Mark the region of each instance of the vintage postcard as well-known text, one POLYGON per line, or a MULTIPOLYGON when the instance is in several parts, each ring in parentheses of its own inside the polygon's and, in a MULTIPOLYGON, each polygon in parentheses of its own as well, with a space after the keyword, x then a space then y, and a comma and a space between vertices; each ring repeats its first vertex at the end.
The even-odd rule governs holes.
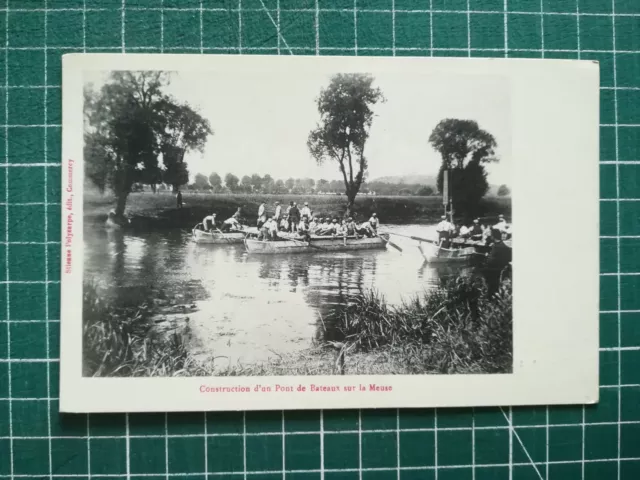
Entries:
POLYGON ((593 403, 598 401, 599 205, 598 195, 599 67, 595 62, 556 60, 258 56, 73 54, 63 57, 63 193, 61 379, 61 411, 70 412, 311 409, 427 407, 593 403))

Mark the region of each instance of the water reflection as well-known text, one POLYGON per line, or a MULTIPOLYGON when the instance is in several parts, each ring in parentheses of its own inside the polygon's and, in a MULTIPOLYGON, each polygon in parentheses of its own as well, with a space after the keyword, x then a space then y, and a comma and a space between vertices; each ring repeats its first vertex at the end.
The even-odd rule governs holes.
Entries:
MULTIPOLYGON (((327 325, 325 320, 336 305, 345 303, 366 289, 375 288, 391 303, 399 303, 436 285, 444 278, 461 273, 458 267, 425 265, 414 241, 396 242, 404 249, 402 254, 394 250, 292 255, 247 255, 243 245, 195 245, 188 232, 172 231, 125 235, 121 232, 91 229, 85 233, 85 277, 97 280, 107 294, 121 303, 138 302, 157 297, 168 298, 174 303, 194 303, 197 311, 190 314, 194 353, 208 357, 215 356, 221 364, 247 363, 303 349, 325 335, 334 336, 335 325, 327 325)), ((409 234, 428 236, 433 233, 422 227, 418 231, 412 226, 401 228, 409 234)))

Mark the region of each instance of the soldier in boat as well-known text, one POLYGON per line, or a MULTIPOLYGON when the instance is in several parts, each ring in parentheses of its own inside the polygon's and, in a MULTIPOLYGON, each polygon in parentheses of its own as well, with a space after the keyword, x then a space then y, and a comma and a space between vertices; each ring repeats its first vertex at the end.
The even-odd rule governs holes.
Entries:
POLYGON ((316 230, 318 225, 317 221, 315 216, 313 216, 309 224, 310 229, 310 233, 314 234, 316 230))
POLYGON ((178 188, 177 193, 176 200, 177 204, 177 208, 180 209, 183 207, 183 197, 181 192, 178 188))
POLYGON ((216 215, 215 213, 212 214, 204 217, 204 218, 202 222, 203 230, 207 232, 209 232, 215 229, 216 227, 215 221, 216 215))
POLYGON ((269 239, 273 241, 278 240, 278 224, 274 217, 272 216, 268 218, 267 224, 269 239))
POLYGON ((379 221, 376 213, 374 212, 369 220, 369 224, 376 236, 377 234, 377 229, 379 225, 379 221))
POLYGON ((504 244, 502 232, 497 228, 493 227, 491 230, 491 235, 492 247, 487 259, 486 265, 484 271, 484 275, 487 282, 489 295, 493 295, 498 291, 504 270, 508 268, 512 260, 512 252, 511 248, 504 244))
POLYGON ((306 241, 310 241, 310 229, 309 218, 305 215, 303 218, 300 222, 298 226, 297 232, 299 236, 304 237, 306 241))
POLYGON ((266 206, 265 202, 261 202, 260 207, 259 205, 257 224, 258 229, 259 229, 263 226, 267 219, 266 214, 266 206))
POLYGON ((303 207, 300 211, 302 217, 307 216, 308 219, 310 219, 312 213, 309 207, 309 206, 308 202, 305 202, 303 207))
POLYGON ((469 232, 470 239, 473 241, 481 241, 483 237, 484 233, 482 226, 479 223, 479 219, 474 219, 473 221, 473 225, 470 227, 469 232))
POLYGON ((288 215, 285 214, 279 223, 279 230, 282 231, 289 231, 289 219, 288 215))
POLYGON ((448 221, 446 215, 441 216, 441 221, 436 227, 436 232, 438 233, 439 241, 439 245, 447 249, 450 245, 450 240, 455 229, 454 225, 448 221))
POLYGON ((280 222, 281 212, 281 206, 279 201, 276 201, 275 204, 276 207, 274 217, 275 221, 279 223, 280 222))
POLYGON ((348 217, 346 225, 346 229, 347 233, 348 236, 352 236, 356 235, 357 226, 356 225, 352 217, 348 217))
POLYGON ((300 210, 298 209, 297 205, 294 201, 293 204, 289 211, 290 223, 291 232, 295 232, 299 223, 301 218, 300 214, 300 210))
POLYGON ((238 213, 236 212, 233 216, 227 219, 222 223, 221 230, 223 232, 238 231, 242 230, 242 228, 238 218, 238 213))
POLYGON ((506 221, 504 217, 504 215, 500 214, 499 216, 498 223, 493 226, 493 228, 499 230, 502 235, 502 239, 507 239, 510 233, 510 228, 506 221))
POLYGON ((356 230, 357 234, 364 236, 370 237, 377 236, 377 234, 374 230, 369 221, 364 221, 356 230))
POLYGON ((318 227, 317 227, 316 231, 316 235, 322 236, 331 234, 330 233, 331 229, 332 228, 328 218, 324 218, 318 227))

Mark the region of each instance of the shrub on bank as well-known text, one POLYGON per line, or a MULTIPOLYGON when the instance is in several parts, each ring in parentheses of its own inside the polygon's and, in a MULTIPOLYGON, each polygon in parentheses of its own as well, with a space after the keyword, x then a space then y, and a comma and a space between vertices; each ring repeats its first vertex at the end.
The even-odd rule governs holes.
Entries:
POLYGON ((475 276, 450 279, 437 288, 400 306, 391 306, 375 291, 364 292, 348 305, 333 314, 343 336, 345 350, 364 353, 392 350, 400 363, 415 373, 507 373, 512 371, 512 287, 509 279, 503 280, 499 289, 494 295, 489 295, 484 280, 475 276))
POLYGON ((182 335, 178 330, 166 335, 154 331, 150 304, 144 303, 138 306, 116 307, 99 295, 97 287, 93 283, 85 282, 83 289, 83 372, 85 376, 190 376, 202 375, 206 373, 200 365, 192 359, 188 352, 182 335))

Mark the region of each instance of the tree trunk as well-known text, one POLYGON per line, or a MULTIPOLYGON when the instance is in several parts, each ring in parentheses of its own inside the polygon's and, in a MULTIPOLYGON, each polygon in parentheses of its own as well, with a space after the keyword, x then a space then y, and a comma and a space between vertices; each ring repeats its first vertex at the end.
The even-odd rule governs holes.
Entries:
POLYGON ((347 203, 346 216, 352 216, 354 210, 354 206, 356 195, 357 193, 352 191, 350 188, 346 193, 347 197, 347 203))
POLYGON ((115 214, 118 219, 124 218, 124 212, 129 192, 125 190, 117 194, 117 200, 115 214))

